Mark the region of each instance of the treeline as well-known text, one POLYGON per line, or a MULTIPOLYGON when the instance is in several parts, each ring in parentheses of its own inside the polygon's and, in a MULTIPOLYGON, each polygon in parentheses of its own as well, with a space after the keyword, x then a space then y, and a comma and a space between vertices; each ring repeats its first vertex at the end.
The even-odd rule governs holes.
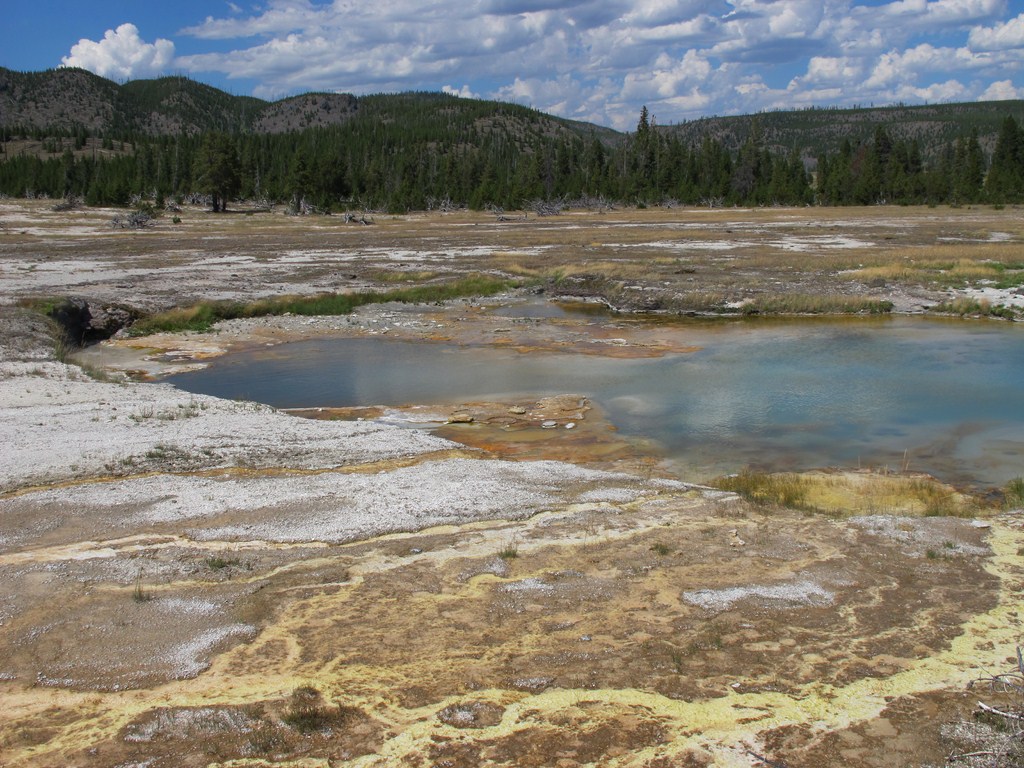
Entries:
MULTIPOLYGON (((9 195, 79 196, 91 205, 123 205, 139 197, 157 202, 199 194, 208 196, 217 208, 239 198, 290 204, 298 210, 426 210, 443 204, 520 209, 534 201, 599 199, 630 205, 735 205, 1011 203, 1024 201, 1024 132, 1012 117, 1005 118, 990 159, 986 157, 974 131, 949 144, 936 160, 926 163, 916 141, 893 141, 881 126, 867 142, 847 142, 811 162, 795 153, 766 150, 756 128, 737 151, 731 152, 710 136, 690 145, 652 124, 644 107, 635 132, 621 138, 565 125, 531 109, 436 95, 410 94, 360 99, 359 115, 341 125, 281 134, 228 133, 164 136, 126 135, 98 140, 83 129, 46 137, 49 156, 0 154, 0 192, 9 195)), ((4 148, 20 137, 14 128, 0 130, 4 148)))
POLYGON ((892 141, 883 127, 876 128, 872 141, 855 146, 845 140, 836 155, 819 157, 817 168, 817 200, 826 205, 861 205, 887 202, 901 204, 934 203, 964 204, 985 202, 1002 203, 1024 201, 1024 133, 1012 117, 1007 117, 1002 124, 991 159, 987 161, 975 130, 947 145, 937 161, 927 167, 922 161, 920 147, 916 141, 892 141))

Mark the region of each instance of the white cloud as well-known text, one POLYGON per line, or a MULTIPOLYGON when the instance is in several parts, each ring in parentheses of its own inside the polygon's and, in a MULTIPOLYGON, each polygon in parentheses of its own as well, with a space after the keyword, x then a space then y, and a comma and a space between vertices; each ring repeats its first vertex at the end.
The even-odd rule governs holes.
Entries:
POLYGON ((1024 49, 1024 12, 1015 18, 991 27, 977 27, 971 30, 968 40, 969 47, 977 51, 999 51, 1015 49, 1024 49))
POLYGON ((790 85, 791 90, 804 89, 815 86, 842 85, 862 80, 864 68, 859 58, 813 56, 808 63, 806 73, 800 77, 794 78, 790 85))
POLYGON ((82 39, 72 47, 69 55, 62 58, 63 66, 83 68, 104 77, 118 79, 149 77, 165 74, 174 59, 174 42, 164 39, 158 39, 153 43, 146 43, 140 37, 138 28, 134 24, 125 23, 112 30, 108 30, 101 41, 82 39))
POLYGON ((870 76, 864 84, 865 88, 886 87, 896 84, 909 84, 930 73, 939 72, 968 71, 989 65, 991 61, 987 57, 979 56, 964 48, 938 48, 926 43, 901 52, 892 51, 881 56, 870 76))
POLYGON ((450 85, 447 84, 441 87, 441 91, 447 94, 458 96, 462 98, 480 98, 479 94, 473 92, 469 86, 465 84, 459 89, 454 88, 450 85))
POLYGON ((117 77, 137 77, 170 65, 203 77, 204 72, 253 83, 253 94, 267 99, 309 90, 349 91, 357 94, 416 89, 511 100, 568 117, 632 129, 643 104, 664 123, 702 116, 814 105, 981 98, 984 93, 1017 93, 1024 85, 1024 16, 1015 0, 893 0, 868 6, 868 0, 468 0, 460 5, 434 0, 389 0, 383 3, 357 3, 352 0, 263 0, 261 6, 226 0, 223 11, 181 31, 205 52, 174 59, 171 42, 144 43, 133 26, 123 26, 98 43, 82 41, 65 61, 94 58, 88 68, 117 77))
POLYGON ((862 6, 855 11, 863 20, 875 15, 876 23, 901 24, 904 29, 966 25, 993 19, 1005 11, 1005 0, 897 0, 878 7, 862 6))
POLYGON ((681 60, 675 61, 664 55, 658 58, 650 71, 628 73, 625 77, 621 94, 624 99, 632 101, 646 101, 668 99, 685 94, 694 95, 701 85, 707 82, 712 73, 712 67, 709 61, 690 49, 681 60))
POLYGON ((1017 87, 1009 80, 1002 80, 990 84, 978 97, 978 101, 996 101, 1005 100, 1024 99, 1024 87, 1017 87))
POLYGON ((957 80, 951 79, 941 83, 935 83, 925 86, 918 86, 911 84, 902 84, 891 91, 887 101, 892 102, 896 101, 903 102, 925 102, 929 103, 961 101, 969 97, 969 92, 967 87, 957 80))
POLYGON ((555 79, 541 79, 537 78, 525 79, 515 78, 513 83, 500 89, 496 95, 500 99, 518 103, 548 112, 566 115, 572 112, 581 95, 581 84, 567 74, 555 79))

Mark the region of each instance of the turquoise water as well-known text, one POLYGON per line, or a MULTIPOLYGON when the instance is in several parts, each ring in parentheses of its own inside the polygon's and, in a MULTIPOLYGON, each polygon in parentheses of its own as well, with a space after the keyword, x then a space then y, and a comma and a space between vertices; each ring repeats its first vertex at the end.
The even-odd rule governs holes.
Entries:
POLYGON ((521 354, 511 351, 380 339, 317 339, 221 358, 205 370, 171 377, 170 382, 185 390, 288 407, 434 404, 479 399, 578 393, 593 399, 621 432, 654 440, 682 475, 697 479, 750 466, 772 470, 833 466, 911 468, 964 484, 999 485, 1024 473, 1024 328, 1017 324, 890 318, 834 321, 693 321, 664 327, 681 344, 701 346, 700 351, 655 359, 629 360, 570 354, 521 354))

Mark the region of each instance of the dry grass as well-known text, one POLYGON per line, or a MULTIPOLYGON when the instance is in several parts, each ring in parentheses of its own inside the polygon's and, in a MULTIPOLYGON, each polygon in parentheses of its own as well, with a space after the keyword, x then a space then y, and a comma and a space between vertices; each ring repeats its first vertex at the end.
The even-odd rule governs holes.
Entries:
POLYGON ((1010 278, 1015 283, 1024 282, 1024 261, 1021 257, 1020 243, 956 243, 925 248, 903 249, 878 255, 881 261, 847 271, 844 276, 849 279, 867 282, 879 280, 936 287, 961 287, 984 281, 1001 282, 1010 278))
POLYGON ((786 294, 758 297, 744 306, 742 311, 746 314, 770 314, 774 315, 789 314, 885 314, 892 311, 892 302, 867 297, 830 295, 786 294))
POLYGON ((676 295, 671 302, 674 310, 681 313, 691 312, 702 313, 723 313, 729 311, 728 305, 729 299, 727 294, 711 291, 689 291, 676 295))
POLYGON ((902 473, 874 472, 846 472, 768 473, 749 470, 739 474, 721 478, 713 482, 714 487, 735 492, 750 500, 763 505, 792 508, 808 512, 839 516, 867 514, 893 514, 913 516, 974 516, 983 511, 978 500, 928 476, 902 473))
MULTIPOLYGON (((218 258, 228 263, 221 274, 204 270, 205 284, 193 296, 181 297, 180 287, 139 280, 151 291, 159 284, 162 294, 148 306, 167 308, 174 302, 199 304, 208 294, 235 295, 242 303, 255 300, 251 287, 261 282, 232 279, 240 241, 259 272, 296 285, 296 294, 325 285, 365 290, 377 286, 413 287, 451 276, 486 272, 528 280, 557 281, 591 275, 604 281, 602 289, 631 289, 641 308, 684 312, 719 312, 757 295, 773 296, 747 311, 788 314, 885 311, 885 307, 862 303, 865 282, 879 300, 903 287, 937 290, 983 281, 1002 287, 1024 283, 1024 264, 1019 254, 1024 227, 1016 210, 870 207, 831 209, 628 209, 598 212, 568 211, 561 216, 499 224, 492 215, 466 211, 398 216, 373 214, 374 226, 352 225, 339 216, 291 217, 277 212, 214 214, 186 207, 178 225, 164 217, 145 234, 112 233, 107 225, 113 208, 53 213, 51 201, 16 201, 0 211, 12 232, 28 226, 36 233, 24 236, 35 245, 39 237, 76 234, 76 256, 156 274, 171 267, 179 271, 218 258), (436 264, 437 250, 450 248, 466 252, 436 264), (847 299, 810 299, 836 294, 853 294, 847 299)), ((921 304, 934 304, 941 297, 921 298, 921 304)))
POLYGON ((1024 508, 1024 477, 1016 477, 1007 483, 1004 489, 1004 504, 1009 508, 1024 508))
POLYGON ((371 273, 368 277, 375 282, 383 284, 403 284, 427 282, 441 277, 443 273, 437 271, 425 270, 410 270, 406 271, 379 271, 371 273))
POLYGON ((994 305, 986 300, 967 297, 963 297, 940 303, 932 307, 932 311, 938 314, 945 314, 956 315, 960 317, 1002 317, 1010 320, 1017 318, 1017 311, 1010 307, 1002 305, 994 305))
MULTIPOLYGON (((624 280, 648 278, 657 266, 661 266, 666 263, 651 259, 638 260, 626 259, 607 260, 609 259, 568 263, 559 267, 558 272, 562 277, 596 274, 611 279, 624 280)), ((667 262, 672 263, 673 259, 667 262)))

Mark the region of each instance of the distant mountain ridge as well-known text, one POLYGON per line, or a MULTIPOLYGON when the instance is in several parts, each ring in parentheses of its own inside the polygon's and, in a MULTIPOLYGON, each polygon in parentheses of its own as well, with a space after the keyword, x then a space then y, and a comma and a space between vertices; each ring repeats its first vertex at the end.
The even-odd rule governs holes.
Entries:
MULTIPOLYGON (((85 130, 94 135, 122 136, 133 133, 154 136, 185 133, 191 135, 212 132, 275 134, 346 124, 367 104, 375 114, 385 114, 389 102, 417 98, 424 112, 450 109, 450 97, 442 94, 392 94, 362 97, 332 93, 308 93, 271 102, 248 96, 237 96, 182 76, 130 81, 120 85, 82 69, 62 68, 40 72, 18 72, 0 67, 0 127, 68 131, 85 130)), ((856 108, 818 108, 721 117, 713 116, 676 124, 655 126, 658 132, 692 146, 709 137, 734 153, 755 133, 762 147, 778 153, 796 152, 807 159, 835 151, 846 138, 854 144, 868 142, 879 125, 895 140, 918 141, 922 155, 934 159, 955 139, 977 129, 979 142, 986 154, 991 154, 1001 122, 1009 115, 1024 125, 1024 100, 1009 101, 856 108)), ((614 129, 543 114, 517 105, 462 99, 473 104, 473 112, 492 114, 486 120, 507 120, 521 111, 545 122, 544 132, 557 133, 565 131, 613 146, 628 136, 614 129)))
POLYGON ((759 133, 761 145, 774 152, 797 151, 809 159, 826 152, 834 152, 845 139, 855 145, 869 141, 877 127, 882 126, 893 140, 910 142, 916 139, 925 158, 934 158, 952 142, 976 128, 980 144, 987 155, 991 154, 1002 122, 1009 115, 1024 124, 1024 100, 937 104, 931 105, 843 108, 815 108, 793 111, 779 111, 740 116, 708 117, 683 123, 659 127, 660 131, 677 137, 685 143, 700 142, 706 136, 735 151, 755 132, 759 133))
POLYGON ((192 135, 209 131, 275 133, 342 124, 358 109, 358 101, 353 95, 328 93, 306 94, 269 103, 254 97, 232 95, 211 86, 180 76, 130 81, 120 85, 85 70, 68 68, 24 73, 0 68, 0 126, 73 131, 83 128, 91 133, 116 134, 135 132, 153 136, 183 133, 192 135))

